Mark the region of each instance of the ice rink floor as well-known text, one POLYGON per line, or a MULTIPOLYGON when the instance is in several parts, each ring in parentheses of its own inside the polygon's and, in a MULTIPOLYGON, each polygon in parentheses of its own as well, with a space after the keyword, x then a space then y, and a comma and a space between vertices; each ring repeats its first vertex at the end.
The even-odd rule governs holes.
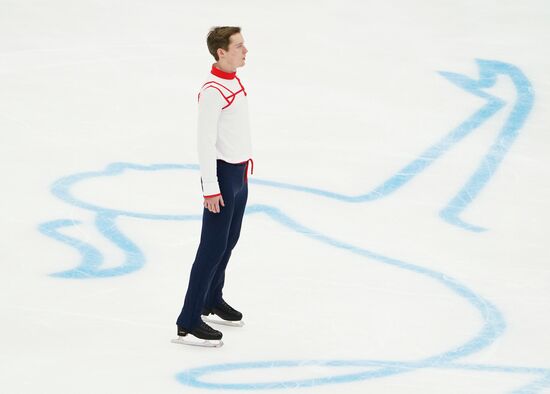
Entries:
POLYGON ((0 93, 2 246, 0 250, 0 393, 382 393, 401 394, 550 393, 550 273, 548 223, 550 219, 550 3, 543 1, 156 1, 0 1, 0 93), (244 328, 222 328, 225 346, 216 350, 171 344, 200 235, 202 200, 196 146, 196 96, 213 63, 204 43, 207 31, 215 25, 241 25, 248 50, 247 65, 237 71, 249 94, 254 150, 254 174, 249 176, 249 198, 241 236, 230 260, 224 297, 246 315, 244 328))

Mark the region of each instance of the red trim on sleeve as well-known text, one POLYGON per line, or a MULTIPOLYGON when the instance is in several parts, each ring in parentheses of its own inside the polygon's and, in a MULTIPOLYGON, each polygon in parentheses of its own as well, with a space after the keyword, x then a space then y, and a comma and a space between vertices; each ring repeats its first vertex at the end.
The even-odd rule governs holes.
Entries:
POLYGON ((212 198, 218 196, 219 196, 222 194, 220 193, 213 195, 204 196, 204 198, 212 198))

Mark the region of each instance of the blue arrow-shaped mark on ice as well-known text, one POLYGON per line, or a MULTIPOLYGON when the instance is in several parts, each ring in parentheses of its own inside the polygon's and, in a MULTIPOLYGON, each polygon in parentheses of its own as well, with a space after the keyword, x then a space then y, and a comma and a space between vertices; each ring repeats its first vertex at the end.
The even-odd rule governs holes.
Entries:
POLYGON ((529 81, 519 69, 512 65, 500 62, 483 60, 477 60, 480 70, 480 77, 477 82, 461 75, 445 72, 440 73, 449 80, 470 93, 487 98, 488 104, 471 118, 471 122, 479 122, 476 118, 484 121, 491 116, 490 112, 499 105, 503 105, 500 100, 483 92, 482 89, 491 87, 495 84, 498 75, 508 76, 513 83, 516 90, 516 100, 512 110, 496 139, 482 159, 478 167, 462 188, 440 212, 440 216, 445 220, 450 223, 472 231, 482 231, 486 229, 465 222, 458 217, 464 210, 477 196, 493 175, 519 133, 533 105, 534 99, 533 90, 529 81))

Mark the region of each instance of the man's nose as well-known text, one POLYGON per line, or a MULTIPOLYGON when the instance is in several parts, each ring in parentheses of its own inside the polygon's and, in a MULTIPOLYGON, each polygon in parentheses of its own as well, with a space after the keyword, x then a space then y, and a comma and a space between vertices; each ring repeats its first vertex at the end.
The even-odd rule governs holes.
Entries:
POLYGON ((245 55, 248 51, 248 49, 247 48, 243 46, 244 51, 245 55))

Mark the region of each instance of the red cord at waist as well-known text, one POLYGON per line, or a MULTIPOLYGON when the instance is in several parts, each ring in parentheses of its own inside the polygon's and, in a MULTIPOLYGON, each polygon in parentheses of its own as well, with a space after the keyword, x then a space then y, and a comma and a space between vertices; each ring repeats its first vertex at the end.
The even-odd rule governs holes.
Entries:
POLYGON ((251 174, 253 174, 254 163, 252 159, 250 157, 250 159, 244 162, 239 163, 237 164, 242 164, 246 163, 245 176, 245 182, 247 182, 248 172, 249 161, 251 164, 251 174))

